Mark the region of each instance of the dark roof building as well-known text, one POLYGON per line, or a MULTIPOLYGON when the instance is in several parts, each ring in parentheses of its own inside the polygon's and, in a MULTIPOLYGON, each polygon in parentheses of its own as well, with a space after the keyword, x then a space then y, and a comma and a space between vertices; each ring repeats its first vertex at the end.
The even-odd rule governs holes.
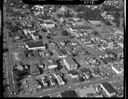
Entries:
POLYGON ((61 93, 62 97, 77 97, 76 93, 74 92, 76 91, 71 90, 70 91, 66 91, 61 93))
POLYGON ((31 41, 26 43, 26 48, 30 50, 45 49, 45 46, 43 42, 41 41, 33 41, 35 42, 31 41))
POLYGON ((99 85, 101 86, 101 87, 109 97, 111 97, 115 95, 116 95, 116 91, 112 88, 111 84, 110 84, 106 82, 103 83, 99 85))

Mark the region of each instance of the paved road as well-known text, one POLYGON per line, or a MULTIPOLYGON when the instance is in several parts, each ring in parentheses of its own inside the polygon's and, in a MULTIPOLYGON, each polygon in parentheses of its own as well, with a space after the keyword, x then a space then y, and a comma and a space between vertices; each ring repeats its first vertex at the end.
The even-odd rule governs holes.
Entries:
POLYGON ((7 42, 9 51, 8 54, 8 66, 7 64, 8 68, 7 66, 8 70, 7 73, 8 71, 8 76, 10 87, 10 93, 15 92, 15 88, 13 74, 13 67, 14 63, 13 62, 12 51, 13 53, 12 48, 12 44, 9 37, 7 35, 7 42))
POLYGON ((31 94, 22 94, 18 96, 20 97, 36 97, 43 96, 41 97, 45 96, 59 92, 62 92, 66 90, 74 90, 79 88, 82 87, 94 84, 106 82, 113 80, 117 75, 113 76, 115 77, 101 79, 101 78, 93 80, 94 81, 80 83, 76 84, 72 84, 58 87, 57 89, 57 87, 49 90, 44 90, 37 93, 31 94))
MULTIPOLYGON (((9 89, 9 96, 12 97, 13 95, 14 90, 15 92, 15 87, 14 82, 12 68, 13 64, 13 60, 11 59, 13 59, 11 53, 12 53, 12 49, 10 48, 12 48, 12 44, 8 35, 8 30, 6 30, 4 31, 7 38, 6 37, 7 41, 8 51, 7 55, 8 53, 7 58, 7 66, 6 64, 7 67, 6 68, 7 72, 6 70, 7 76, 7 80, 9 84, 8 91, 9 89)), ((4 13, 5 18, 4 21, 6 20, 6 13, 4 13)), ((6 12, 6 7, 4 7, 4 12, 6 12)))

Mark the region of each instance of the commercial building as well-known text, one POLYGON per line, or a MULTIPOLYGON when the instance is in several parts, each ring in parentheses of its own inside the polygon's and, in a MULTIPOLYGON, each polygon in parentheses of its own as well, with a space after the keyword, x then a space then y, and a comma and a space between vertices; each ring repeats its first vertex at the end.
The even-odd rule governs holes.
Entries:
POLYGON ((66 66, 68 70, 72 70, 77 69, 78 66, 74 61, 68 54, 67 57, 63 59, 63 62, 65 66, 66 66))
POLYGON ((45 48, 45 46, 43 42, 41 41, 33 41, 35 42, 31 41, 29 42, 27 42, 26 45, 25 45, 28 50, 36 50, 40 49, 44 50, 45 48))
POLYGON ((105 82, 101 84, 100 85, 100 86, 104 91, 108 97, 112 97, 112 96, 116 95, 116 91, 112 88, 111 84, 110 84, 106 82, 105 82))

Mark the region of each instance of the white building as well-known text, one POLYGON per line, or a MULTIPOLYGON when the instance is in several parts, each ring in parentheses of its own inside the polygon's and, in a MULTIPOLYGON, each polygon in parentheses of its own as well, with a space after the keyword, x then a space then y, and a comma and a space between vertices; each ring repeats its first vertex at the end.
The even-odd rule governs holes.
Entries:
POLYGON ((121 66, 120 68, 117 64, 113 64, 111 67, 114 72, 115 70, 115 73, 120 74, 123 72, 121 68, 121 66))

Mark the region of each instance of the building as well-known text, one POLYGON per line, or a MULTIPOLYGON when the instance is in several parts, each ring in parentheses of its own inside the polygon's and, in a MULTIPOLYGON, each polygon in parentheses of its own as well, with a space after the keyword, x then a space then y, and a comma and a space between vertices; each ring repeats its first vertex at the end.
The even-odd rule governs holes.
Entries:
POLYGON ((51 20, 45 20, 40 24, 42 27, 51 28, 55 27, 54 21, 53 23, 51 20))
POLYGON ((79 74, 77 71, 71 70, 73 71, 69 71, 70 76, 73 78, 77 78, 79 74))
POLYGON ((96 20, 89 20, 90 23, 94 25, 99 25, 104 24, 100 21, 96 20))
POLYGON ((50 65, 49 64, 48 69, 53 69, 58 67, 58 65, 50 65))
POLYGON ((56 48, 54 51, 55 55, 59 58, 65 58, 67 56, 63 54, 60 50, 56 48))
POLYGON ((65 66, 66 66, 68 70, 72 70, 77 69, 77 65, 78 66, 74 61, 68 54, 67 57, 63 59, 63 62, 65 66))
POLYGON ((62 79, 60 75, 58 75, 54 74, 55 77, 60 85, 64 85, 65 83, 62 79))
POLYGON ((115 70, 115 73, 120 74, 123 72, 121 68, 121 66, 120 68, 118 64, 113 64, 111 67, 114 72, 115 70))
POLYGON ((111 84, 110 84, 106 82, 105 82, 101 84, 100 85, 100 86, 104 91, 108 97, 112 97, 112 96, 116 95, 116 91, 112 88, 111 84))
POLYGON ((69 91, 61 92, 61 96, 64 97, 77 97, 77 94, 74 92, 76 91, 70 90, 69 91))
POLYGON ((42 84, 45 86, 49 86, 48 85, 45 80, 45 77, 41 76, 40 76, 42 84))
POLYGON ((33 41, 35 42, 31 41, 29 42, 27 42, 26 45, 25 45, 28 50, 36 50, 40 49, 44 50, 45 48, 45 46, 43 42, 41 41, 33 41))

